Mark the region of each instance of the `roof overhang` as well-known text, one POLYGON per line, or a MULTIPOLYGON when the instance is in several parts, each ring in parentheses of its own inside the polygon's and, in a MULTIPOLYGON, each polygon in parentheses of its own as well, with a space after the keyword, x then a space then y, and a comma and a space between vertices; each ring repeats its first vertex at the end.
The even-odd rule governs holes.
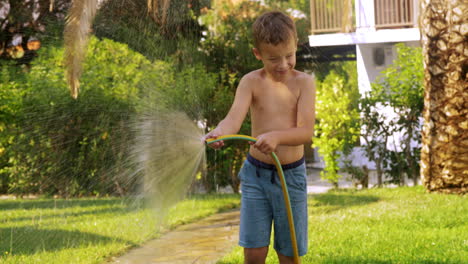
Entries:
POLYGON ((309 45, 312 47, 335 46, 350 45, 362 44, 379 43, 399 42, 418 41, 420 40, 420 35, 419 28, 406 28, 402 29, 386 29, 371 31, 360 32, 344 33, 325 34, 317 35, 309 35, 309 45))

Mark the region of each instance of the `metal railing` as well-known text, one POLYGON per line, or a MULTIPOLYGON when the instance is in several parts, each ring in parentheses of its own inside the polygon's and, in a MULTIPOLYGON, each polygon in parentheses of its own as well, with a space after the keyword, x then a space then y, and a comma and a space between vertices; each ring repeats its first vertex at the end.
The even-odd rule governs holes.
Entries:
POLYGON ((311 14, 311 34, 323 33, 346 32, 351 31, 354 26, 354 9, 352 0, 310 0, 311 14))
MULTIPOLYGON (((311 33, 314 34, 326 33, 347 32, 353 31, 355 27, 355 19, 354 0, 310 0, 311 16, 311 33)), ((374 0, 374 8, 375 26, 377 29, 390 28, 414 27, 414 12, 414 0, 374 0)))
POLYGON ((375 10, 375 26, 377 29, 386 28, 392 28, 413 27, 414 23, 414 0, 375 0, 374 4, 375 10))

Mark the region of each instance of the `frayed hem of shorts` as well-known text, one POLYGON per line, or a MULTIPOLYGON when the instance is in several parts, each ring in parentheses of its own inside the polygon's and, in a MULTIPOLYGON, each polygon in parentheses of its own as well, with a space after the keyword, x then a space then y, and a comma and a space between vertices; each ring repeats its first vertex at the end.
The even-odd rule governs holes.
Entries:
MULTIPOLYGON (((294 255, 292 251, 291 254, 286 254, 280 250, 278 250, 278 249, 274 247, 274 249, 277 253, 278 252, 283 255, 289 257, 294 257, 294 255)), ((306 255, 307 253, 307 251, 303 252, 302 255, 300 251, 299 253, 299 257, 302 257, 306 255)))
POLYGON ((269 243, 265 245, 264 244, 260 244, 256 245, 258 244, 253 245, 239 241, 238 245, 245 248, 256 248, 269 247, 270 244, 269 243))

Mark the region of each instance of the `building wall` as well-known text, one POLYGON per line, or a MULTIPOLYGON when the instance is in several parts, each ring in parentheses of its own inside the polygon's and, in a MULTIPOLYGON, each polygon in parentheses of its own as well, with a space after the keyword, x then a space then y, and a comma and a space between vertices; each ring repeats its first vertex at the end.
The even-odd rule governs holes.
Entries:
MULTIPOLYGON (((371 90, 371 83, 375 82, 381 73, 392 64, 398 55, 396 51, 395 43, 374 43, 372 44, 360 44, 356 45, 357 53, 357 65, 359 90, 362 95, 371 90), (380 59, 375 57, 380 55, 380 59), (384 58, 382 60, 382 53, 384 58)), ((388 139, 387 148, 390 150, 402 151, 402 140, 404 137, 404 131, 396 132, 388 139)), ((389 122, 397 116, 392 107, 381 107, 379 111, 383 112, 387 118, 386 121, 389 122)), ((361 155, 361 151, 356 151, 354 156, 357 163, 368 163, 367 159, 361 155)), ((416 46, 420 46, 420 41, 412 41, 408 42, 405 42, 406 45, 415 47, 416 46)), ((413 147, 417 146, 416 142, 412 142, 413 147)), ((365 140, 361 138, 361 144, 364 144, 365 140)))
MULTIPOLYGON (((380 74, 388 67, 390 66, 397 57, 395 45, 397 43, 375 43, 371 44, 356 44, 356 55, 358 76, 358 80, 359 90, 361 94, 371 90, 371 83, 375 81, 380 74)), ((420 45, 419 41, 411 41, 409 42, 405 42, 406 45, 411 46, 418 46, 420 45)))

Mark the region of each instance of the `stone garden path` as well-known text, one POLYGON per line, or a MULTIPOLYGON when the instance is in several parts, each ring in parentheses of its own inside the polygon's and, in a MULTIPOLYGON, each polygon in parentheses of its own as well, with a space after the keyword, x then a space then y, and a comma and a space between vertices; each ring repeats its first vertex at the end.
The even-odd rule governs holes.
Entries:
POLYGON ((111 263, 118 264, 207 264, 214 263, 232 250, 237 243, 239 226, 239 210, 216 214, 208 217, 197 222, 181 226, 157 239, 148 242, 141 247, 132 250, 120 257, 114 259, 111 263))

